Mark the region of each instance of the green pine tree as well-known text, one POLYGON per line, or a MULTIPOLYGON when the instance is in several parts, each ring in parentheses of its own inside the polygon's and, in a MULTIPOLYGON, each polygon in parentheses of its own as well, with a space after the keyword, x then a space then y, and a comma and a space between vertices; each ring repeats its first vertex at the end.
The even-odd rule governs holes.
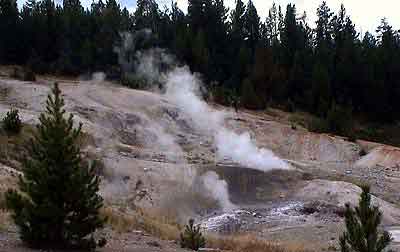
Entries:
POLYGON ((12 211, 14 220, 19 229, 21 239, 30 247, 39 248, 80 248, 93 249, 97 245, 92 235, 95 230, 103 227, 105 220, 99 216, 99 210, 103 204, 103 200, 98 194, 100 179, 95 175, 94 167, 88 168, 83 165, 80 148, 77 143, 81 130, 81 123, 78 128, 73 128, 73 118, 71 114, 68 119, 64 118, 65 110, 63 109, 64 103, 59 87, 56 83, 47 100, 46 112, 40 115, 40 123, 37 127, 37 131, 27 146, 27 155, 24 159, 22 170, 24 175, 19 180, 19 191, 9 190, 6 194, 7 207, 12 211))
POLYGON ((341 252, 381 252, 385 250, 392 240, 390 234, 386 231, 380 235, 378 231, 378 226, 380 225, 382 218, 382 214, 377 206, 371 206, 371 195, 369 186, 363 186, 358 206, 352 209, 349 204, 346 204, 345 218, 346 230, 340 238, 341 252))
POLYGON ((205 245, 205 239, 200 231, 200 227, 194 225, 194 220, 190 218, 189 223, 189 224, 185 226, 185 229, 184 233, 181 233, 181 239, 180 243, 182 248, 188 248, 196 251, 200 248, 204 247, 205 245))
POLYGON ((315 113, 322 117, 326 117, 327 111, 329 110, 331 102, 331 90, 330 77, 328 72, 325 66, 317 62, 314 67, 312 74, 312 107, 315 113))
POLYGON ((244 25, 245 34, 248 46, 252 51, 254 53, 257 44, 260 38, 260 18, 254 5, 252 1, 253 0, 249 0, 247 4, 244 20, 245 20, 244 25))
POLYGON ((236 0, 236 4, 235 9, 232 10, 231 15, 231 29, 230 36, 232 40, 233 44, 234 42, 236 44, 232 45, 240 48, 240 43, 242 42, 244 35, 244 21, 245 23, 244 17, 246 9, 245 5, 242 0, 236 0))
POLYGON ((16 0, 0 0, 0 34, 2 34, 0 41, 0 63, 20 63, 20 56, 22 56, 19 51, 20 47, 20 35, 19 31, 20 29, 19 12, 16 0))
POLYGON ((4 131, 8 134, 19 134, 21 130, 22 126, 22 123, 19 116, 19 112, 18 109, 11 109, 11 110, 7 112, 6 116, 2 119, 2 127, 4 131))
POLYGON ((243 106, 248 109, 255 109, 253 110, 265 109, 265 103, 262 98, 262 94, 260 95, 257 91, 255 87, 253 82, 250 79, 246 78, 247 79, 243 80, 241 92, 241 99, 243 103, 243 106))

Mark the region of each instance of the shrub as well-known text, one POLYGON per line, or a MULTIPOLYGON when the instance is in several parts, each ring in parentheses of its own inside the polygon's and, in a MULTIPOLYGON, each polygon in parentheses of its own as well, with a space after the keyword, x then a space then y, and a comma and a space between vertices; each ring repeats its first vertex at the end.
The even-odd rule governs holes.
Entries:
POLYGON ((9 87, 0 87, 0 100, 6 100, 8 97, 11 90, 11 88, 9 87))
POLYGON ((346 230, 340 238, 340 246, 342 252, 348 252, 352 251, 357 252, 380 252, 385 250, 385 249, 390 243, 392 239, 389 233, 385 231, 380 235, 378 232, 378 226, 380 225, 382 218, 382 214, 377 206, 371 206, 371 195, 369 186, 363 185, 358 206, 352 209, 349 204, 346 204, 345 219, 346 230))
POLYGON ((23 76, 23 80, 25 81, 29 81, 33 82, 36 81, 36 76, 34 72, 32 72, 34 71, 30 69, 26 69, 24 72, 23 76))
POLYGON ((352 110, 350 109, 341 107, 333 104, 327 113, 326 117, 322 118, 313 118, 309 121, 308 125, 308 129, 313 132, 320 133, 328 133, 328 132, 339 135, 347 137, 349 141, 354 142, 357 140, 353 127, 352 110))
POLYGON ((354 134, 350 134, 347 139, 349 141, 355 143, 357 140, 357 136, 354 134))
POLYGON ((4 193, 0 192, 0 211, 3 210, 7 209, 6 208, 6 203, 4 197, 4 193))
POLYGON ((226 106, 230 106, 231 104, 231 93, 233 92, 228 92, 230 91, 222 86, 219 86, 215 85, 212 90, 213 101, 222 105, 226 106))
POLYGON ((361 149, 359 152, 359 154, 362 158, 362 156, 366 156, 368 153, 364 150, 366 149, 361 149))
POLYGON ((326 121, 326 120, 319 118, 312 118, 308 124, 308 129, 313 132, 318 133, 325 133, 329 131, 329 127, 326 121))
POLYGON ((257 93, 257 92, 254 85, 251 81, 250 79, 245 79, 242 84, 241 94, 241 98, 242 104, 245 108, 254 110, 265 109, 265 103, 262 98, 260 93, 257 93))
POLYGON ((185 226, 185 232, 181 234, 180 243, 182 248, 188 248, 193 250, 196 251, 200 248, 204 247, 205 245, 205 239, 200 231, 200 227, 194 225, 194 220, 190 218, 189 223, 189 224, 185 226))
POLYGON ((348 108, 344 108, 337 105, 333 104, 329 111, 328 111, 326 120, 328 125, 329 131, 343 136, 349 136, 354 143, 355 140, 353 132, 352 110, 348 108))
POLYGON ((121 79, 121 84, 130 88, 137 89, 144 89, 147 87, 147 83, 145 80, 132 75, 124 75, 121 79))
POLYGON ((132 74, 124 74, 121 79, 121 84, 125 86, 133 89, 146 90, 156 87, 160 89, 161 91, 162 87, 161 83, 157 80, 148 80, 144 77, 132 74))
POLYGON ((294 102, 290 99, 288 99, 287 103, 285 105, 285 111, 288 112, 295 112, 296 110, 296 106, 294 102))
POLYGON ((298 126, 304 127, 305 128, 310 129, 311 120, 310 116, 301 114, 302 113, 292 113, 288 118, 289 122, 298 126))
POLYGON ((360 133, 362 136, 368 139, 376 138, 379 134, 376 128, 377 127, 368 127, 363 129, 362 129, 360 133))
POLYGON ((81 152, 76 140, 80 137, 81 125, 75 129, 72 114, 68 119, 64 118, 64 103, 57 83, 52 90, 53 96, 49 95, 47 102, 46 112, 40 115, 38 129, 29 143, 25 144, 27 154, 22 163, 22 171, 24 175, 19 179, 19 191, 9 189, 6 194, 6 206, 12 213, 12 218, 19 229, 20 237, 28 246, 36 248, 78 248, 93 249, 98 245, 103 245, 104 241, 97 243, 91 235, 97 229, 102 227, 106 220, 99 216, 99 210, 103 204, 103 200, 98 194, 100 179, 95 173, 94 167, 85 167, 82 161, 81 152))
POLYGON ((31 68, 15 67, 14 67, 10 77, 13 78, 24 81, 36 81, 36 77, 35 74, 31 68))
POLYGON ((9 134, 19 134, 21 130, 22 126, 22 123, 19 116, 19 111, 16 109, 11 109, 11 110, 7 112, 6 116, 3 118, 2 123, 3 124, 2 126, 5 132, 6 132, 9 134))
MULTIPOLYGON (((47 61, 43 60, 43 58, 39 56, 37 52, 34 49, 31 54, 26 63, 26 69, 29 71, 41 74, 44 74, 50 70, 51 70, 51 66, 53 64, 47 61)), ((28 81, 30 80, 25 80, 28 81)))

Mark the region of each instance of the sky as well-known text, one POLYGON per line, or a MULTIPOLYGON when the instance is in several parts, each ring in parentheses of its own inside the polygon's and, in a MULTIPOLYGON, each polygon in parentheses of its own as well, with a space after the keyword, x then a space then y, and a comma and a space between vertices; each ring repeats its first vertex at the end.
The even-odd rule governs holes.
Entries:
MULTIPOLYGON (((326 0, 329 7, 336 13, 339 9, 341 4, 343 3, 348 13, 357 27, 357 30, 363 33, 367 31, 374 32, 379 24, 382 18, 386 17, 390 25, 391 25, 396 29, 400 29, 400 17, 399 13, 400 5, 400 0, 382 0, 378 1, 374 0, 326 0)), ((316 11, 318 7, 322 2, 322 0, 257 0, 253 0, 259 14, 264 21, 273 2, 285 9, 286 5, 289 3, 295 4, 299 14, 306 10, 308 21, 311 25, 316 21, 316 11)), ((187 8, 187 0, 177 0, 179 7, 185 11, 187 8)), ((225 5, 232 9, 235 4, 235 0, 224 0, 225 5)), ((170 2, 167 0, 159 0, 159 3, 164 4, 161 2, 170 2)))
MULTIPOLYGON (((395 0, 326 0, 329 7, 336 13, 340 7, 341 3, 345 5, 347 12, 351 17, 356 26, 357 30, 363 34, 367 31, 374 32, 379 24, 382 18, 386 17, 390 25, 391 25, 396 29, 400 29, 400 16, 398 12, 400 8, 400 0, 395 0)), ((292 3, 296 5, 297 11, 299 14, 306 10, 308 22, 312 27, 315 22, 317 7, 321 4, 322 0, 253 0, 260 16, 264 21, 273 2, 279 5, 281 5, 284 10, 288 3, 292 3)), ((119 0, 122 6, 126 7, 131 11, 135 10, 136 0, 119 0)), ((173 0, 177 2, 179 7, 186 13, 187 8, 187 0, 173 0)), ((172 0, 156 0, 161 8, 165 5, 170 6, 172 0)), ((225 5, 231 9, 234 8, 235 0, 224 0, 225 5)), ((81 0, 82 4, 86 7, 90 6, 92 0, 81 0)), ((20 7, 25 0, 18 0, 20 7)), ((62 2, 62 0, 56 0, 56 2, 62 2)), ((246 3, 248 0, 242 0, 246 3)))

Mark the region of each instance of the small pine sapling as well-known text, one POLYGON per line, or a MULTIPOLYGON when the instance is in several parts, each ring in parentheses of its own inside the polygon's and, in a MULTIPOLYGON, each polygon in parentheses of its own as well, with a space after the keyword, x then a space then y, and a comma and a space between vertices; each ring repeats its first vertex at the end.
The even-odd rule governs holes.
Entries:
POLYGON ((382 219, 382 214, 377 206, 371 206, 371 195, 369 186, 363 185, 358 206, 353 209, 349 204, 346 204, 345 219, 346 230, 340 238, 340 246, 342 252, 384 252, 392 240, 390 235, 386 230, 381 234, 379 233, 378 228, 382 219))
POLYGON ((20 133, 22 127, 22 123, 19 116, 19 111, 16 109, 11 109, 11 110, 7 112, 6 116, 3 118, 2 123, 3 130, 8 134, 10 134, 15 135, 20 133))
POLYGON ((183 233, 181 233, 180 242, 182 248, 187 248, 196 251, 200 248, 204 247, 205 245, 205 239, 200 230, 200 226, 198 226, 194 225, 194 220, 190 218, 189 223, 189 224, 185 226, 185 229, 183 233))

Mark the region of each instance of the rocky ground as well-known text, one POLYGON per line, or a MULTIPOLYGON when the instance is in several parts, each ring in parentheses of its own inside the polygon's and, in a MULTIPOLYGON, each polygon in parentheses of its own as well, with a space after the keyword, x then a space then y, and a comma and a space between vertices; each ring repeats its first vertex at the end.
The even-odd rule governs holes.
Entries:
MULTIPOLYGON (((188 250, 181 249, 178 244, 174 241, 168 241, 159 239, 144 232, 139 230, 134 230, 122 234, 114 232, 111 230, 107 230, 108 233, 107 238, 108 242, 106 246, 98 250, 100 252, 183 252, 188 250)), ((4 232, 0 232, 0 252, 32 252, 37 250, 30 249, 23 245, 19 240, 17 233, 13 230, 6 233, 4 232)))
MULTIPOLYGON (((212 138, 196 130, 177 104, 173 104, 165 96, 154 93, 129 89, 108 82, 98 81, 74 81, 58 79, 65 98, 67 111, 73 113, 76 121, 83 122, 85 137, 82 141, 87 158, 101 160, 103 181, 101 192, 110 207, 120 207, 148 209, 159 209, 183 223, 190 217, 195 217, 207 232, 225 234, 251 232, 263 239, 282 241, 289 240, 304 244, 314 249, 332 251, 338 248, 338 236, 343 228, 343 205, 347 202, 356 203, 360 190, 354 183, 367 182, 371 184, 375 203, 379 204, 384 214, 383 228, 391 231, 396 238, 395 249, 400 240, 400 212, 398 203, 400 199, 400 148, 362 141, 350 142, 343 138, 325 134, 314 134, 299 126, 295 127, 279 113, 241 111, 238 113, 215 105, 215 109, 224 109, 228 115, 225 122, 228 127, 238 132, 249 131, 259 147, 266 147, 291 164, 292 169, 288 171, 272 171, 266 173, 240 167, 225 160, 217 160, 212 138), (193 189, 193 184, 200 175, 211 170, 217 172, 227 183, 230 200, 236 206, 229 210, 221 211, 215 201, 193 189)), ((43 111, 46 97, 54 80, 50 78, 39 78, 36 83, 13 80, 6 77, 0 77, 0 115, 4 114, 11 107, 18 108, 26 126, 36 124, 39 113, 43 111)), ((104 251, 180 251, 174 243, 157 239, 131 229, 121 235, 110 231, 110 243, 104 251)), ((0 155, 0 191, 15 185, 15 178, 18 173, 18 162, 12 160, 6 155, 0 155)), ((28 251, 21 248, 12 227, 0 230, 0 251, 28 251)))

